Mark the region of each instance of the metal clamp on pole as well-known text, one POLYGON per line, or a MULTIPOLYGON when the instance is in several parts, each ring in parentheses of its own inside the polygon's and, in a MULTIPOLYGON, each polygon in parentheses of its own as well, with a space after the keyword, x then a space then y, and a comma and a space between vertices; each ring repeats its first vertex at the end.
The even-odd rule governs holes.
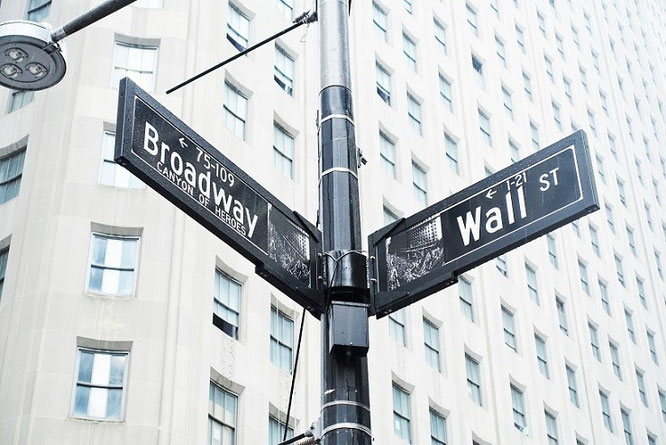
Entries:
POLYGON ((132 3, 137 0, 107 0, 102 3, 61 26, 51 32, 51 38, 54 43, 92 24, 132 3))

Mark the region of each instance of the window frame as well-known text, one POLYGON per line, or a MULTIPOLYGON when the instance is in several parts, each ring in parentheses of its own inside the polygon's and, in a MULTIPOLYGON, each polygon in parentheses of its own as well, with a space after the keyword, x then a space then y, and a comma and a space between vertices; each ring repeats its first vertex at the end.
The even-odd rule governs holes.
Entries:
MULTIPOLYGON (((91 231, 89 253, 86 271, 86 280, 85 287, 86 293, 91 295, 121 298, 132 298, 137 296, 138 276, 138 271, 140 263, 140 254, 142 234, 119 234, 104 232, 94 229, 91 231), (105 239, 132 240, 136 240, 135 255, 135 259, 133 271, 133 280, 131 293, 127 294, 108 293, 91 289, 90 284, 91 271, 93 267, 94 243, 95 235, 105 239)), ((107 267, 97 267, 103 270, 117 270, 121 272, 130 270, 129 268, 107 267)))

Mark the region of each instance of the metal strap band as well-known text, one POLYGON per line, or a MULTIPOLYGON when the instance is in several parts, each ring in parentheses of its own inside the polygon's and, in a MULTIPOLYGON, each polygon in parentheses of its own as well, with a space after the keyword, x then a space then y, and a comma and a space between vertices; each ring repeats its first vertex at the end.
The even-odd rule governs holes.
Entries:
POLYGON ((359 430, 371 436, 372 436, 371 430, 365 426, 355 423, 338 423, 330 426, 324 429, 321 434, 322 437, 331 432, 336 430, 343 429, 354 429, 359 430))
POLYGON ((320 125, 327 121, 327 120, 336 119, 344 119, 351 123, 353 125, 355 125, 354 122, 349 116, 341 114, 330 114, 320 120, 320 125))
POLYGON ((340 401, 335 401, 324 404, 321 409, 322 411, 326 408, 331 407, 329 406, 343 405, 354 406, 362 408, 370 412, 370 411, 369 407, 365 405, 358 402, 343 400, 338 400, 340 401))
POLYGON ((358 181, 358 177, 356 173, 350 169, 342 167, 333 167, 322 172, 320 176, 320 179, 329 174, 335 172, 345 172, 349 173, 355 177, 358 181))

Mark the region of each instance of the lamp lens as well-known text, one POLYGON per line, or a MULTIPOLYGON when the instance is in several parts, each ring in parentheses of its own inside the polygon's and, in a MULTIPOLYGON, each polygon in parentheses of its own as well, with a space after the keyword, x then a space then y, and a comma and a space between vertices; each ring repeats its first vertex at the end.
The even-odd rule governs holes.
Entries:
POLYGON ((0 72, 6 77, 10 79, 13 79, 17 77, 22 74, 22 73, 21 69, 17 66, 12 64, 6 64, 1 67, 0 68, 0 72))
POLYGON ((27 55, 24 51, 19 48, 10 48, 6 53, 8 57, 9 57, 15 62, 21 62, 26 59, 27 59, 27 55))
POLYGON ((29 72, 33 75, 38 78, 40 78, 44 76, 48 73, 48 70, 42 65, 38 63, 33 62, 26 67, 29 72))

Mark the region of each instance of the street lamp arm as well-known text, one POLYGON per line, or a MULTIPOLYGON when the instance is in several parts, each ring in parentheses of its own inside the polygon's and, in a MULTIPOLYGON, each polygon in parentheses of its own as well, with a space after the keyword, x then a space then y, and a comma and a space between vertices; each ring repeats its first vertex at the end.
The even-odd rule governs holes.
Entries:
POLYGON ((65 37, 74 33, 98 21, 132 3, 137 0, 107 0, 97 6, 89 10, 51 32, 51 38, 53 43, 57 42, 65 37))

